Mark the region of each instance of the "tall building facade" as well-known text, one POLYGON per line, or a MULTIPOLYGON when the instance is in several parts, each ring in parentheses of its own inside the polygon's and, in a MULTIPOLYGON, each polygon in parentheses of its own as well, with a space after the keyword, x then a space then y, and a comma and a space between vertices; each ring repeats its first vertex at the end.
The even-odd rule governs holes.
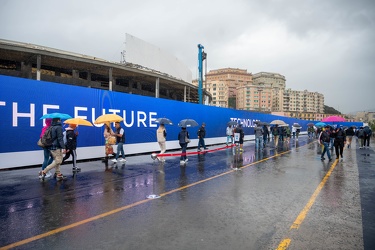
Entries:
POLYGON ((260 87, 256 85, 247 85, 245 86, 237 87, 236 105, 237 109, 244 110, 253 110, 263 112, 272 112, 272 88, 264 86, 260 87))
POLYGON ((224 69, 211 70, 207 73, 206 78, 206 90, 212 94, 212 103, 214 106, 225 107, 230 107, 238 109, 236 100, 237 94, 237 88, 247 86, 252 83, 252 74, 247 72, 248 71, 244 69, 228 68, 222 68, 224 69), (230 103, 230 100, 233 100, 233 104, 230 103))
POLYGON ((286 88, 286 81, 285 76, 282 75, 277 73, 264 72, 260 72, 260 73, 253 74, 253 84, 256 85, 265 86, 273 88, 277 88, 284 89, 286 88))

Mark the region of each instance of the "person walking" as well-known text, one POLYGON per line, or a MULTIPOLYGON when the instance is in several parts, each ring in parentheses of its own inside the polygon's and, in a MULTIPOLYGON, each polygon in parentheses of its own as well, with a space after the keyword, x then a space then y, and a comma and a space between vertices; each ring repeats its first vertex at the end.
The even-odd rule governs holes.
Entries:
MULTIPOLYGON (((164 124, 160 124, 159 127, 156 132, 157 140, 158 143, 161 151, 160 150, 160 154, 162 154, 166 152, 166 139, 167 133, 164 124)), ((162 161, 165 161, 165 159, 164 157, 160 157, 161 162, 162 161)), ((159 157, 158 158, 159 160, 159 157)))
MULTIPOLYGON (((48 165, 52 163, 53 159, 52 155, 51 155, 49 150, 47 147, 43 147, 44 159, 42 165, 42 170, 44 170, 48 165)), ((51 126, 52 120, 53 119, 48 118, 45 120, 45 124, 46 124, 42 129, 40 136, 40 138, 42 138, 46 130, 51 126)), ((51 177, 51 173, 49 173, 44 177, 48 178, 51 177)), ((39 176, 40 178, 43 176, 39 176)))
POLYGON ((362 126, 358 129, 360 130, 357 130, 356 135, 359 140, 359 149, 365 148, 364 147, 364 141, 365 135, 364 128, 362 126))
POLYGON ((227 138, 226 143, 227 146, 233 144, 233 127, 232 129, 231 125, 228 125, 226 129, 226 134, 227 138))
POLYGON ((315 130, 313 126, 309 126, 308 129, 308 137, 309 139, 313 138, 315 130))
POLYGON ((333 131, 334 138, 334 144, 336 155, 336 159, 339 159, 340 156, 342 158, 339 160, 343 161, 343 149, 346 142, 346 135, 343 129, 342 130, 342 126, 340 126, 340 127, 333 131))
POLYGON ((188 132, 186 129, 186 127, 182 127, 181 130, 178 135, 178 140, 182 150, 180 158, 180 164, 183 164, 187 162, 188 160, 187 156, 186 155, 186 151, 189 140, 190 142, 190 137, 188 132))
POLYGON ((60 166, 62 162, 62 158, 63 150, 65 153, 65 145, 63 139, 62 125, 61 122, 60 118, 54 118, 53 117, 51 127, 52 125, 52 131, 51 133, 53 141, 52 145, 48 147, 48 149, 53 158, 53 159, 52 163, 48 165, 45 169, 39 172, 39 176, 43 179, 47 176, 48 172, 53 168, 55 168, 55 173, 57 180, 62 180, 66 177, 60 173, 60 166))
POLYGON ((205 143, 204 139, 206 135, 206 131, 205 128, 206 124, 203 122, 197 133, 199 141, 198 142, 198 147, 197 151, 201 151, 201 145, 205 150, 207 149, 205 143))
POLYGON ((72 170, 75 171, 80 171, 81 169, 76 166, 77 155, 76 152, 77 143, 78 131, 75 131, 77 125, 73 124, 69 124, 69 127, 66 128, 65 136, 66 138, 65 149, 66 147, 66 153, 64 157, 63 156, 62 165, 71 155, 72 157, 73 166, 72 170))
POLYGON ((276 149, 278 146, 279 136, 279 132, 278 125, 275 125, 272 130, 272 134, 274 138, 274 145, 276 149))
POLYGON ((263 132, 264 134, 262 127, 256 127, 254 128, 255 140, 255 144, 256 148, 261 148, 262 146, 263 136, 263 132))
POLYGON ((242 124, 240 123, 235 129, 235 139, 237 136, 238 140, 238 141, 235 140, 236 144, 238 142, 240 145, 240 151, 243 151, 244 134, 244 132, 242 128, 242 124))
POLYGON ((372 131, 369 126, 365 126, 364 129, 364 147, 367 148, 365 147, 369 148, 371 135, 372 135, 372 131))
MULTIPOLYGON (((285 140, 288 144, 289 143, 291 136, 291 131, 289 126, 287 126, 284 128, 285 138, 286 136, 285 140)), ((297 135, 297 139, 298 141, 298 137, 297 135)))
POLYGON ((292 131, 293 139, 295 139, 296 135, 297 128, 294 126, 292 126, 292 131))
POLYGON ((114 133, 110 126, 110 122, 106 123, 105 124, 103 135, 105 139, 105 156, 106 154, 104 161, 108 161, 109 155, 114 155, 112 144, 115 144, 116 142, 116 138, 114 137, 114 133), (110 138, 113 137, 114 139, 110 138))
POLYGON ((329 146, 330 140, 330 136, 328 132, 330 126, 326 126, 322 132, 321 132, 319 136, 319 140, 320 144, 324 146, 323 152, 322 152, 321 156, 321 160, 323 161, 325 160, 324 156, 327 151, 327 154, 329 161, 333 161, 332 160, 330 153, 329 146))
POLYGON ((268 128, 266 125, 263 125, 263 145, 265 148, 269 139, 269 135, 270 135, 268 128))
POLYGON ((346 132, 347 142, 347 148, 350 148, 351 146, 352 138, 355 134, 353 127, 349 127, 345 132, 346 132))
POLYGON ((115 157, 112 161, 116 163, 117 161, 121 154, 123 158, 118 161, 124 162, 126 161, 123 146, 125 142, 125 132, 123 128, 121 127, 120 122, 115 122, 115 125, 116 131, 114 135, 116 136, 117 148, 117 152, 115 157))

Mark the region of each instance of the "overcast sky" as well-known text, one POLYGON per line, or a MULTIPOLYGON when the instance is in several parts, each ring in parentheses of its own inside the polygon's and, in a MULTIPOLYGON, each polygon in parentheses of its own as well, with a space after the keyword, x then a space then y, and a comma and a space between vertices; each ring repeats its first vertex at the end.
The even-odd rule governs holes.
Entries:
POLYGON ((230 67, 244 69, 251 73, 266 72, 275 72, 285 75, 287 88, 320 92, 325 95, 325 104, 345 113, 368 110, 375 110, 375 0, 369 0, 222 0, 211 1, 199 0, 143 0, 135 1, 121 0, 117 1, 73 0, 56 1, 52 0, 1 0, 0 5, 0 38, 45 46, 98 57, 111 61, 120 62, 126 33, 148 42, 177 57, 192 70, 193 78, 197 78, 197 44, 202 44, 208 56, 208 70, 230 67))

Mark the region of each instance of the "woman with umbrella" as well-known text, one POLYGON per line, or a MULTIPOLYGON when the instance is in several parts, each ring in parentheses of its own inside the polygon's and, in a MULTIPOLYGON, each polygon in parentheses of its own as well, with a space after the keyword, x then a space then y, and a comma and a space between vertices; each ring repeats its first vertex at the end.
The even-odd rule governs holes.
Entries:
POLYGON ((180 164, 183 164, 187 162, 188 160, 186 155, 186 151, 188 143, 189 142, 190 142, 188 130, 187 132, 186 127, 181 127, 181 130, 178 135, 178 140, 180 145, 182 149, 181 155, 180 158, 180 164))

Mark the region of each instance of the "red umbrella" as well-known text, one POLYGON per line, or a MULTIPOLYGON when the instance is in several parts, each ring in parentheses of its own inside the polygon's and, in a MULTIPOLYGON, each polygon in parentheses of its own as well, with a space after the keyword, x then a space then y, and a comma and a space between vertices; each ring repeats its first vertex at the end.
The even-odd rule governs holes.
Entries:
POLYGON ((338 116, 329 116, 327 117, 323 119, 322 118, 322 122, 343 122, 347 121, 342 117, 338 116))

